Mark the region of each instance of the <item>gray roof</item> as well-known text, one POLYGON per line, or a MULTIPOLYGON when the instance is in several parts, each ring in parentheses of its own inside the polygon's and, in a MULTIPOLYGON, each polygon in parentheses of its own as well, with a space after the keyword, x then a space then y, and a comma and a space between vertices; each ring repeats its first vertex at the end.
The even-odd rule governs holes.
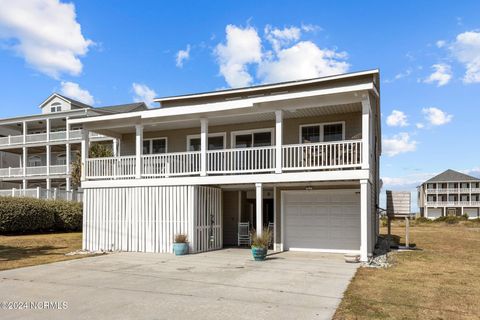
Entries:
POLYGON ((101 111, 105 111, 111 113, 123 113, 136 111, 140 111, 148 109, 144 102, 139 102, 135 103, 126 104, 107 106, 94 108, 94 110, 101 111))
POLYGON ((55 93, 57 95, 69 101, 73 104, 79 107, 86 108, 92 108, 92 106, 88 105, 77 100, 75 100, 66 96, 55 93))
POLYGON ((455 182, 474 181, 480 181, 480 179, 469 175, 465 174, 449 169, 442 173, 426 181, 427 183, 436 182, 455 182))

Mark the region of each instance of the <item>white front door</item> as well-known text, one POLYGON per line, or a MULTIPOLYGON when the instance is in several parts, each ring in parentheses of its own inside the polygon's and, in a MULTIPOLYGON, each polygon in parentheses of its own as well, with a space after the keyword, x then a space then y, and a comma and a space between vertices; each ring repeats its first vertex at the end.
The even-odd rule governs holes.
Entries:
POLYGON ((334 252, 348 252, 360 250, 360 197, 359 190, 313 190, 309 191, 282 191, 283 231, 284 249, 291 250, 334 252))

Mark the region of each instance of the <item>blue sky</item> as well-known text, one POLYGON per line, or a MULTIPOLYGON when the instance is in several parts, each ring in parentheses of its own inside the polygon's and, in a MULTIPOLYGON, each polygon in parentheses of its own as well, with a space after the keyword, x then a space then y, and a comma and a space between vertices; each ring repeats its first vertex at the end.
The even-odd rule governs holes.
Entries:
POLYGON ((376 68, 381 70, 382 121, 384 152, 382 159, 382 176, 387 188, 410 190, 425 179, 448 168, 476 175, 480 174, 480 154, 478 128, 480 111, 480 1, 372 1, 368 2, 300 1, 223 1, 162 3, 158 1, 82 1, 34 0, 25 3, 0 0, 0 85, 1 91, 0 118, 39 112, 38 105, 54 90, 96 105, 108 105, 140 100, 150 101, 152 97, 213 90, 221 88, 376 68))

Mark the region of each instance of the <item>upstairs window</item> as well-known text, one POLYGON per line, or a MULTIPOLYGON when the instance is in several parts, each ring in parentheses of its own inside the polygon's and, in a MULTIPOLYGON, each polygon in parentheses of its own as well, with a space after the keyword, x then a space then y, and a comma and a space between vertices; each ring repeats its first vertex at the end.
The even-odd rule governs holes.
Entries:
POLYGON ((167 139, 165 138, 155 138, 153 139, 144 139, 143 142, 143 154, 157 154, 166 153, 167 151, 167 139))
POLYGON ((28 158, 28 166, 31 167, 38 167, 42 165, 41 160, 42 159, 38 156, 32 156, 28 158))
POLYGON ((234 148, 241 148, 260 147, 269 146, 273 145, 273 129, 257 129, 249 132, 245 131, 232 132, 232 144, 234 148))
POLYGON ((58 112, 62 111, 61 103, 57 102, 51 104, 51 110, 52 114, 54 112, 58 112))
MULTIPOLYGON (((214 134, 209 134, 208 139, 208 150, 220 150, 225 148, 225 134, 223 133, 216 134, 215 132, 214 134)), ((200 135, 193 135, 187 137, 187 147, 188 151, 200 151, 201 149, 201 140, 199 136, 200 135)))
POLYGON ((308 125, 304 125, 300 126, 300 143, 311 143, 322 142, 341 141, 345 139, 345 127, 344 122, 339 122, 335 123, 316 124, 308 125))

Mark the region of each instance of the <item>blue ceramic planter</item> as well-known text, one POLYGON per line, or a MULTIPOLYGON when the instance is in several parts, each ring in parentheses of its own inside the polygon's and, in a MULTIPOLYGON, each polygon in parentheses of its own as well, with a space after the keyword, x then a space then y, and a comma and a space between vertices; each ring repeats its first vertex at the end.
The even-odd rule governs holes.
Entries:
POLYGON ((173 250, 175 254, 175 255, 179 256, 180 255, 184 255, 188 254, 188 243, 174 243, 173 246, 173 250))
POLYGON ((252 254, 255 261, 263 261, 266 259, 267 251, 268 249, 266 248, 252 247, 252 254))

